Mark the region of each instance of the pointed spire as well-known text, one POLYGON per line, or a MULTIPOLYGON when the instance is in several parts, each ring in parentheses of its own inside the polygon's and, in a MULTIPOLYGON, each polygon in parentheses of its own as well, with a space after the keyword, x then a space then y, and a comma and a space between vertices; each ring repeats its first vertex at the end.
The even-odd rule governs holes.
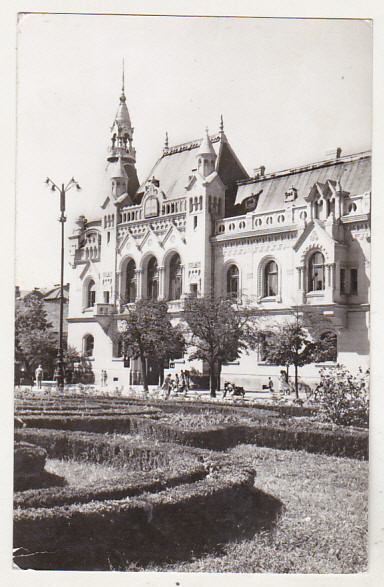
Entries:
POLYGON ((208 155, 212 156, 216 158, 216 154, 211 142, 209 135, 208 127, 206 127, 206 136, 203 138, 199 148, 197 152, 197 156, 201 156, 208 155))
POLYGON ((126 159, 131 159, 135 162, 135 150, 132 145, 133 135, 134 130, 132 126, 126 102, 125 89, 125 80, 124 61, 123 59, 122 78, 122 87, 119 104, 115 118, 111 128, 111 134, 112 132, 109 161, 110 160, 120 156, 126 159))
POLYGON ((165 141, 163 149, 163 154, 167 154, 169 151, 169 145, 168 136, 168 132, 166 132, 165 139, 165 141))
POLYGON ((223 134, 224 132, 224 127, 223 116, 221 113, 220 120, 220 134, 223 134))

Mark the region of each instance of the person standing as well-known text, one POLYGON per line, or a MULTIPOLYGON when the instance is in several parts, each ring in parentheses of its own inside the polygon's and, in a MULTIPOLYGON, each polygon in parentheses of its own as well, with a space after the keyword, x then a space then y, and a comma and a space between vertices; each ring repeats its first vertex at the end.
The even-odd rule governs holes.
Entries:
POLYGON ((274 386, 273 381, 271 377, 269 377, 268 383, 268 387, 272 395, 274 392, 274 386))
POLYGON ((289 395, 290 393, 290 388, 288 382, 287 372, 285 370, 281 370, 280 372, 279 381, 279 391, 281 395, 289 395))
POLYGON ((37 388, 40 389, 41 389, 42 385, 43 374, 43 370, 41 365, 39 365, 37 369, 35 371, 35 383, 37 388))

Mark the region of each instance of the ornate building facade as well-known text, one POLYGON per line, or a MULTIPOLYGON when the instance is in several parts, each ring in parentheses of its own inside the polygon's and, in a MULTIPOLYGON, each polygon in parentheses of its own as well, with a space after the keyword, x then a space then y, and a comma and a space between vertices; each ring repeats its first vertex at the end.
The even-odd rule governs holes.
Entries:
MULTIPOLYGON (((98 218, 88 220, 81 215, 70 238, 71 271, 68 328, 69 342, 91 359, 97 382, 103 369, 108 372, 108 381, 124 385, 138 383, 138 362, 123 357, 119 340, 121 321, 131 304, 142 298, 164 298, 176 320, 181 316, 186 296, 203 296, 213 291, 218 296, 229 295, 260 310, 265 321, 280 321, 289 317, 292 307, 310 310, 318 333, 332 332, 337 338, 338 361, 353 369, 369 367, 369 304, 371 157, 367 152, 342 157, 340 149, 328 154, 326 159, 317 163, 268 174, 262 166, 249 176, 237 157, 225 134, 222 119, 218 134, 209 135, 207 130, 203 138, 171 147, 167 137, 162 154, 143 183, 138 181, 132 127, 123 89, 113 127, 107 161, 106 180, 98 218)), ((233 364, 223 366, 223 375, 250 389, 258 389, 268 376, 277 373, 279 369, 265 364, 261 353, 252 352, 233 364)), ((192 368, 186 356, 175 360, 180 369, 192 368)), ((308 377, 316 377, 318 367, 303 368, 308 377)), ((158 379, 154 366, 149 366, 152 384, 158 379)))

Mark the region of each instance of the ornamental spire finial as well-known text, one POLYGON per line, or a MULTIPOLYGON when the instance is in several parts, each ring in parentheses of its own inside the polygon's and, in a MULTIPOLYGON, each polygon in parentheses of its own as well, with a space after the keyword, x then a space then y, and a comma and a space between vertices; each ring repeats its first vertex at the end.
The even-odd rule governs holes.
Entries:
POLYGON ((123 58, 122 75, 122 92, 124 95, 125 87, 124 70, 124 58, 123 58))
POLYGON ((224 132, 224 128, 223 115, 221 115, 220 120, 220 134, 223 134, 224 132))
POLYGON ((169 151, 169 147, 168 132, 166 132, 165 139, 165 141, 163 149, 163 154, 167 154, 169 151))

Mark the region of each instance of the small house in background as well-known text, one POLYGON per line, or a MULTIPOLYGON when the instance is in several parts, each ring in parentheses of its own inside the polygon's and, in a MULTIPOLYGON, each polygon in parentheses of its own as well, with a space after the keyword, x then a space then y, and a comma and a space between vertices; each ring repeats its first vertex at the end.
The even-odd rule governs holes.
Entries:
MULTIPOLYGON (((20 290, 20 286, 15 285, 15 302, 16 306, 23 305, 23 300, 27 294, 34 293, 40 297, 47 315, 47 320, 52 323, 52 332, 58 335, 59 333, 60 307, 60 285, 56 285, 51 289, 35 287, 33 290, 20 290)), ((66 343, 68 332, 68 327, 67 322, 68 312, 69 284, 65 284, 63 288, 63 298, 64 302, 63 309, 63 338, 66 343)))

